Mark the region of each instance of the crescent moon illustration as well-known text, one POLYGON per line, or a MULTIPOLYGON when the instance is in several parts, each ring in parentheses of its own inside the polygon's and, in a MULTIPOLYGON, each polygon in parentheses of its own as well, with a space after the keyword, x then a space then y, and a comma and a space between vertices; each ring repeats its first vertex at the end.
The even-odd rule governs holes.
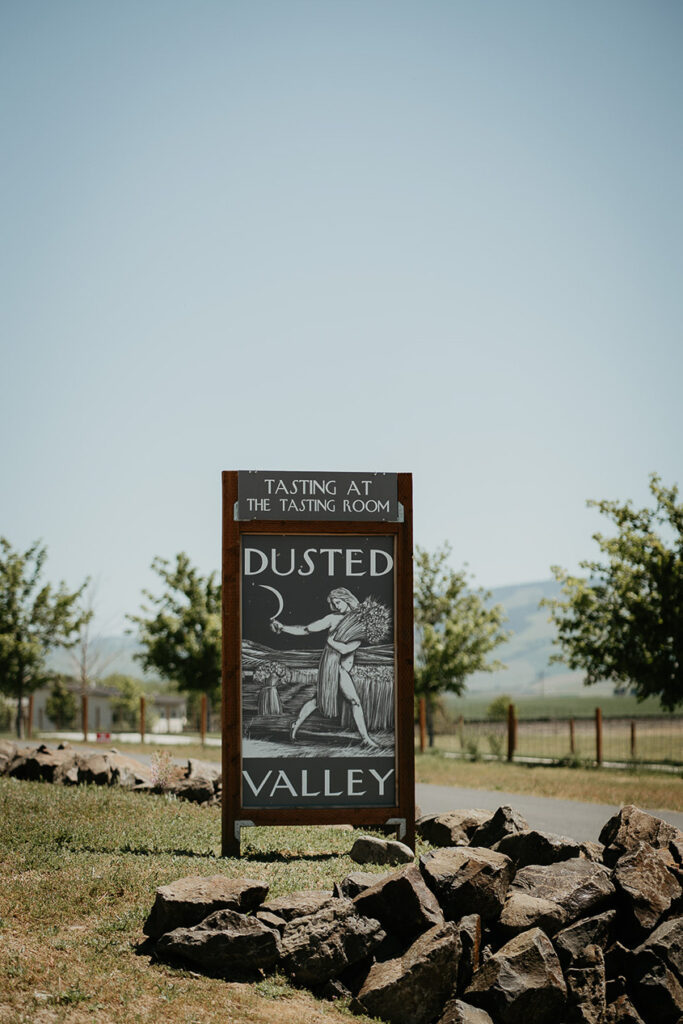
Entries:
POLYGON ((275 614, 270 617, 270 621, 275 620, 281 613, 284 607, 284 601, 279 591, 272 587, 264 584, 260 584, 261 587, 270 591, 275 594, 279 602, 279 606, 275 614))

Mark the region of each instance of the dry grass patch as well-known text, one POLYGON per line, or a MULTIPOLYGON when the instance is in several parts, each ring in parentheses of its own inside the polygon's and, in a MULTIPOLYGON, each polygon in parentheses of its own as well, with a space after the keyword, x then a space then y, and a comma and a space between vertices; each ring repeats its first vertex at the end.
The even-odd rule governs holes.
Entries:
POLYGON ((640 770, 625 770, 594 768, 520 765, 503 761, 472 762, 445 757, 437 751, 436 753, 416 754, 416 778, 418 782, 550 797, 602 804, 622 804, 633 803, 644 808, 683 811, 683 777, 678 774, 640 770))

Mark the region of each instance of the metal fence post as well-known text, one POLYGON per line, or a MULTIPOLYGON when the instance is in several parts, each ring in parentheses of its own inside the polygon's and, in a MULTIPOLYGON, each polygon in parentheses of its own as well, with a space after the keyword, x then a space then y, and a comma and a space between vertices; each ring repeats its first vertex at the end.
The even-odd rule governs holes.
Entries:
POLYGON ((140 721, 140 730, 141 742, 145 744, 146 718, 146 706, 145 695, 140 695, 140 709, 139 713, 140 721))
POLYGON ((575 722, 574 718, 570 718, 569 723, 570 747, 570 752, 573 756, 576 752, 575 731, 575 722))

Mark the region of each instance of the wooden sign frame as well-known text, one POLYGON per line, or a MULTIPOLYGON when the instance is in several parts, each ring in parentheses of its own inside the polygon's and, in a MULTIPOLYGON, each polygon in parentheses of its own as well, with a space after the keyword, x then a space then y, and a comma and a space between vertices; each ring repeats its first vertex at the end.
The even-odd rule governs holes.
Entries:
POLYGON ((398 500, 402 509, 402 522, 378 522, 257 520, 239 521, 236 517, 238 497, 238 471, 225 471, 222 475, 223 503, 222 612, 223 643, 222 656, 222 856, 240 856, 240 838, 243 827, 253 825, 291 825, 344 824, 395 827, 399 839, 414 849, 415 843, 413 630, 412 526, 412 476, 406 473, 397 474, 398 500), (249 534, 306 536, 392 536, 395 540, 394 588, 395 598, 395 742, 396 796, 394 806, 253 808, 242 806, 241 643, 241 539, 249 534))

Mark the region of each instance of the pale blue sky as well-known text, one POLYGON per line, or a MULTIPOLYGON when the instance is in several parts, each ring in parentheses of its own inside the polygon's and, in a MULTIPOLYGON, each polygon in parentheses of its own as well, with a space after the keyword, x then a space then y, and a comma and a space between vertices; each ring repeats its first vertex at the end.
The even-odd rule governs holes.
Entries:
POLYGON ((99 618, 114 631, 139 606, 141 587, 154 585, 150 560, 184 549, 205 572, 220 565, 220 470, 235 468, 414 472, 416 541, 430 548, 449 538, 456 567, 466 560, 479 583, 490 586, 547 578, 552 562, 571 567, 594 551, 590 538, 599 518, 584 507, 587 497, 648 499, 647 474, 656 469, 667 483, 681 482, 683 79, 683 5, 671 2, 292 0, 274 2, 6 0, 0 3, 1 279, 0 532, 19 548, 42 536, 49 548, 49 575, 76 585, 87 573, 99 579, 99 618))

